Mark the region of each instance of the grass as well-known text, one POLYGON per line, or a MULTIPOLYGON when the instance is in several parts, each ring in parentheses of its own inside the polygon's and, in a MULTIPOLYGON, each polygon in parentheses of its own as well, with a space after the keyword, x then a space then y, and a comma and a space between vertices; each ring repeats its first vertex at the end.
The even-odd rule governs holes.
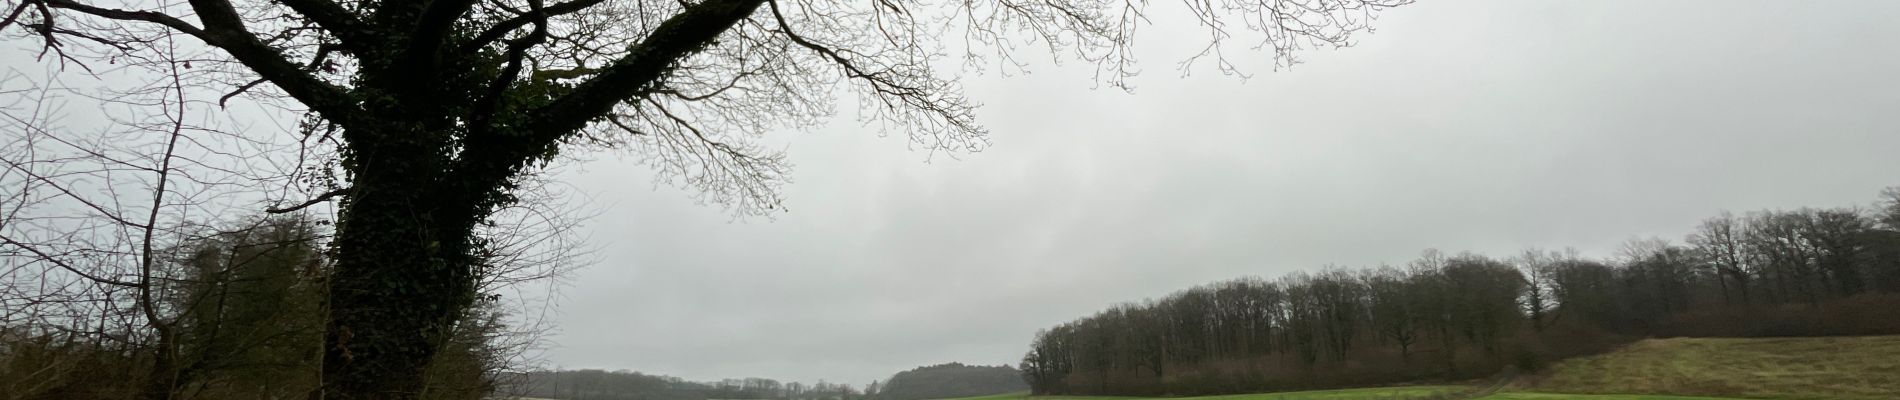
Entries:
POLYGON ((944 399, 947 400, 1008 400, 1029 397, 1028 392, 1015 392, 1002 394, 952 399, 944 399))
POLYGON ((1507 392, 1484 397, 1478 400, 1739 400, 1731 398, 1656 395, 1601 394, 1594 395, 1586 394, 1565 394, 1518 392, 1507 392))
POLYGON ((1465 391, 1470 388, 1461 386, 1406 386, 1394 387, 1308 391, 1196 397, 1184 399, 1207 400, 1336 400, 1359 399, 1414 399, 1433 398, 1465 391))
MULTIPOLYGON (((1406 386, 1402 387, 1392 387, 1286 392, 1170 398, 1170 400, 1338 400, 1361 399, 1427 399, 1469 390, 1463 386, 1406 386)), ((1008 394, 963 398, 951 400, 1012 400, 1017 399, 1050 400, 1113 400, 1142 399, 1138 397, 1095 396, 1036 396, 1032 398, 1025 393, 1011 393, 1008 394)))
MULTIPOLYGON (((1535 376, 1522 376, 1504 391, 1477 400, 1669 400, 1808 399, 1875 400, 1900 399, 1900 336, 1741 339, 1735 338, 1679 338, 1642 340, 1615 352, 1563 361, 1535 376), (1671 395, 1631 393, 1667 393, 1671 395)), ((1455 398, 1451 395, 1471 389, 1464 386, 1409 386, 1392 387, 1173 398, 1177 400, 1318 400, 1455 398)), ((1029 400, 1131 400, 1135 397, 1039 396, 1029 400)), ((1025 392, 953 400, 1017 400, 1029 397, 1025 392)))
MULTIPOLYGON (((1473 389, 1465 386, 1406 386, 1396 387, 1289 392, 1170 398, 1167 400, 1338 400, 1361 399, 1412 399, 1457 398, 1452 395, 1473 389)), ((1483 397, 1477 400, 1725 400, 1740 400, 1729 398, 1646 395, 1590 395, 1519 392, 1507 392, 1483 397)), ((1094 396, 1038 396, 1031 398, 1025 392, 953 399, 948 400, 1123 400, 1145 399, 1140 397, 1094 396)))
POLYGON ((1900 336, 1744 339, 1724 338, 1682 338, 1642 340, 1616 352, 1562 361, 1540 376, 1522 380, 1513 389, 1561 393, 1661 393, 1777 399, 1821 399, 1866 400, 1900 398, 1900 336))

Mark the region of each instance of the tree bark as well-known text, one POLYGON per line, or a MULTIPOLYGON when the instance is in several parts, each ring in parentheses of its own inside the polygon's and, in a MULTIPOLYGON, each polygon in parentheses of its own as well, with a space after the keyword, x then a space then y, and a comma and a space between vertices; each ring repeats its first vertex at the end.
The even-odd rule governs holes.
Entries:
POLYGON ((336 265, 331 277, 328 299, 330 318, 326 329, 323 372, 324 396, 331 399, 414 399, 424 390, 424 372, 449 334, 453 322, 474 299, 474 266, 469 241, 475 222, 472 203, 445 190, 428 190, 439 187, 428 156, 367 160, 357 174, 354 189, 340 215, 336 240, 336 265))

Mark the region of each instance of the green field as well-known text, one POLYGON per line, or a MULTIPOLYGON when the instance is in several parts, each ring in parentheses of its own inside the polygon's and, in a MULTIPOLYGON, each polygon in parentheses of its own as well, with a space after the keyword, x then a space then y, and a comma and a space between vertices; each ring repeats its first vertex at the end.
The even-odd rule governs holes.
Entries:
POLYGON ((1360 399, 1425 399, 1440 398, 1469 390, 1469 388, 1460 386, 1408 386, 1403 387, 1368 388, 1354 389, 1309 391, 1192 397, 1183 399, 1206 400, 1337 400, 1360 399))
MULTIPOLYGON (((1474 388, 1462 386, 1407 386, 1399 387, 1350 389, 1211 396, 1172 398, 1168 400, 1338 400, 1361 399, 1463 399, 1462 394, 1472 392, 1474 388)), ((1728 398, 1642 395, 1584 395, 1517 392, 1507 392, 1476 398, 1480 400, 1561 400, 1566 399, 1589 400, 1737 400, 1728 398)), ((1011 400, 1028 398, 1034 400, 1119 400, 1142 399, 1138 397, 1092 396, 1040 396, 1030 397, 1022 393, 963 398, 954 400, 1011 400)))
MULTIPOLYGON (((1679 338, 1642 340, 1613 352, 1559 362, 1540 374, 1520 376, 1500 392, 1476 398, 1480 400, 1690 400, 1791 399, 1883 400, 1900 399, 1900 336, 1873 336, 1865 337, 1777 338, 1753 339, 1727 338, 1679 338)), ((1465 386, 1408 386, 1392 387, 1173 398, 1177 400, 1332 400, 1355 399, 1467 399, 1478 389, 1465 386)), ((1139 399, 1131 397, 1036 396, 1032 400, 1118 400, 1139 399)), ((1025 392, 954 400, 1010 400, 1028 397, 1025 392)))
POLYGON ((1611 400, 1737 400, 1732 398, 1680 396, 1656 395, 1604 395, 1570 394, 1537 393, 1523 392, 1505 392, 1484 397, 1479 400, 1611 400))
MULTIPOLYGON (((1169 400, 1337 400, 1360 399, 1422 399, 1441 398, 1472 389, 1462 386, 1407 386, 1403 387, 1371 388, 1269 393, 1171 398, 1169 400)), ((1011 400, 1018 399, 1047 400, 1117 400, 1142 399, 1138 397, 1093 396, 1037 396, 1031 397, 1024 393, 1013 393, 998 395, 963 398, 953 400, 1011 400)))
POLYGON ((1641 341, 1615 352, 1560 362, 1542 376, 1520 379, 1513 389, 1562 393, 1661 393, 1777 399, 1830 399, 1855 400, 1900 399, 1900 336, 1743 339, 1689 338, 1655 339, 1641 341))

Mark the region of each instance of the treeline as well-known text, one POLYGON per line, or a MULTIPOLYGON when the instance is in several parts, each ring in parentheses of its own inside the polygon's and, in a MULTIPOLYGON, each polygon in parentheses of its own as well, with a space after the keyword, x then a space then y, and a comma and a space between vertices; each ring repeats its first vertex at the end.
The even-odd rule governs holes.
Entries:
POLYGON ((950 398, 1016 392, 1028 389, 1018 370, 1009 366, 975 366, 958 363, 948 363, 917 368, 897 373, 887 380, 873 382, 860 389, 851 385, 821 381, 811 384, 762 378, 727 379, 710 382, 697 382, 669 376, 645 374, 631 371, 609 371, 594 369, 543 371, 509 374, 511 384, 502 391, 532 397, 572 400, 911 400, 950 398))
POLYGON ((714 382, 697 382, 669 376, 653 375, 630 371, 609 371, 594 369, 539 371, 512 374, 511 385, 503 392, 518 393, 527 397, 550 398, 566 400, 706 400, 710 399, 733 400, 858 400, 870 398, 868 394, 848 384, 838 384, 821 381, 811 384, 796 382, 785 382, 764 378, 727 379, 714 382))
POLYGON ((955 362, 921 367, 897 373, 881 384, 873 382, 868 390, 879 400, 917 400, 958 398, 1025 391, 1029 389, 1016 368, 1007 365, 989 366, 967 365, 955 362))
POLYGON ((1468 253, 1447 256, 1431 249, 1407 265, 1357 269, 1326 268, 1316 273, 1296 273, 1274 280, 1244 278, 1196 287, 1155 300, 1124 304, 1039 332, 1020 366, 1025 379, 1037 394, 1180 395, 1247 392, 1486 377, 1507 369, 1533 370, 1554 359, 1603 351, 1638 336, 1790 336, 1900 333, 1900 271, 1900 188, 1889 188, 1879 207, 1761 211, 1738 216, 1725 212, 1702 222, 1680 245, 1659 239, 1630 240, 1613 259, 1589 259, 1570 251, 1529 250, 1504 258, 1468 253))
MULTIPOLYGON (((333 266, 323 248, 330 226, 294 214, 255 219, 233 226, 192 230, 200 233, 155 251, 149 271, 130 289, 46 276, 12 277, 0 284, 0 354, 0 399, 259 399, 320 398, 321 351, 323 347, 324 283, 333 266)), ((423 399, 483 399, 493 393, 501 378, 496 372, 511 365, 531 339, 508 327, 497 295, 483 295, 453 326, 453 333, 426 371, 423 399)), ((32 264, 7 264, 16 268, 32 264)))

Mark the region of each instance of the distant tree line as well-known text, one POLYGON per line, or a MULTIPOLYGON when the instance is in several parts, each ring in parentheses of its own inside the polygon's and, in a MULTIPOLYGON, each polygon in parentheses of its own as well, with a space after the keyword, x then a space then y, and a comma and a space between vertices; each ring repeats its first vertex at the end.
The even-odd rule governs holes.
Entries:
POLYGON ((653 375, 624 370, 610 371, 595 369, 534 371, 515 374, 509 380, 513 386, 503 391, 533 397, 572 400, 706 400, 711 399, 734 400, 860 400, 869 398, 866 392, 849 385, 820 381, 816 383, 785 382, 764 378, 727 379, 711 382, 697 382, 669 376, 653 375))
POLYGON ((709 382, 697 382, 674 377, 622 370, 610 371, 595 369, 536 371, 513 374, 505 381, 512 382, 503 392, 520 394, 524 396, 573 400, 905 400, 940 399, 1016 392, 1028 390, 1018 370, 1009 366, 976 366, 957 363, 946 363, 902 371, 883 381, 874 381, 860 389, 849 384, 829 383, 821 380, 816 383, 785 382, 764 378, 727 379, 709 382))
POLYGON ((897 373, 881 384, 874 381, 868 391, 873 392, 876 400, 916 400, 956 398, 1018 392, 1030 390, 1017 369, 1008 365, 990 366, 967 365, 955 362, 921 367, 897 373))
POLYGON ((1464 252, 1450 256, 1432 249, 1405 265, 1355 269, 1328 267, 1316 273, 1296 273, 1276 279, 1243 278, 1195 287, 1158 299, 1120 305, 1037 333, 1021 364, 1022 375, 1036 394, 1183 395, 1479 378, 1508 369, 1533 370, 1552 360, 1607 350, 1632 338, 1646 336, 1802 336, 1900 333, 1900 274, 1900 188, 1888 188, 1877 207, 1756 211, 1740 215, 1723 212, 1702 222, 1679 244, 1660 239, 1632 239, 1611 259, 1590 259, 1571 251, 1528 250, 1505 258, 1464 252))

